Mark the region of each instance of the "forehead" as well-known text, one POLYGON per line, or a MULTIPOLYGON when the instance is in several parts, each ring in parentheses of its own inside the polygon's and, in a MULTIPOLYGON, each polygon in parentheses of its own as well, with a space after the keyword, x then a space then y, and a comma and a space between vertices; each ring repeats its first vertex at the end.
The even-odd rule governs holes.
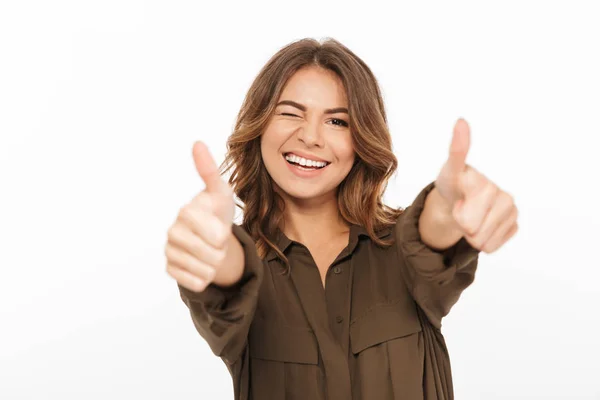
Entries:
POLYGON ((279 100, 292 100, 304 104, 309 107, 322 107, 326 108, 347 106, 347 98, 345 89, 341 80, 337 74, 330 70, 314 66, 300 69, 290 78, 284 87, 279 100))

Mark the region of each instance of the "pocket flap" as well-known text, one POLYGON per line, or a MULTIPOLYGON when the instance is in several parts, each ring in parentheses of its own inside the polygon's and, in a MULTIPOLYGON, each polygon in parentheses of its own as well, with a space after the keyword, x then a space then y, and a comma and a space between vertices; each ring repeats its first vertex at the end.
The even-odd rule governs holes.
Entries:
POLYGON ((399 308, 397 304, 379 305, 373 308, 350 325, 350 339, 352 352, 356 354, 369 347, 394 339, 406 336, 422 331, 422 328, 416 310, 412 313, 402 312, 402 308, 399 308))
POLYGON ((249 346, 250 356, 254 358, 283 362, 306 364, 318 364, 318 345, 313 331, 308 328, 291 327, 275 323, 269 323, 259 318, 253 321, 253 326, 250 331, 249 338, 249 346))

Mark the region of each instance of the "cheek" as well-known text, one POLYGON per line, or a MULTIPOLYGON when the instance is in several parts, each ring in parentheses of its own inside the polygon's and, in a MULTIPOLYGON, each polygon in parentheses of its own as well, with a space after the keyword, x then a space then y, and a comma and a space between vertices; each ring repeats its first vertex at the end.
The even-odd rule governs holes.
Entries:
POLYGON ((300 126, 301 122, 287 119, 288 120, 273 120, 267 129, 274 135, 286 135, 296 130, 300 126))
POLYGON ((332 143, 332 148, 336 148, 335 154, 339 162, 354 162, 355 153, 354 148, 350 140, 345 140, 340 142, 332 143))
POLYGON ((287 141, 297 128, 297 124, 294 124, 287 121, 273 121, 268 125, 263 134, 261 140, 263 144, 264 150, 274 149, 276 150, 280 148, 287 141))

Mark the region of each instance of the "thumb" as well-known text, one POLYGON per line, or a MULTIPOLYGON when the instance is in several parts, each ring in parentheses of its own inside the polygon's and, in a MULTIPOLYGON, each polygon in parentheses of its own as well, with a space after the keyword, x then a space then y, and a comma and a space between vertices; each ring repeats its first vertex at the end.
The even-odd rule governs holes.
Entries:
POLYGON ((448 161, 450 172, 453 176, 457 176, 466 170, 466 159, 470 146, 470 130, 468 124, 464 119, 460 118, 456 123, 454 128, 452 141, 451 142, 448 161))
POLYGON ((193 157, 197 172, 205 183, 207 192, 214 193, 219 192, 222 188, 222 180, 217 166, 207 146, 201 141, 197 141, 193 147, 193 157))

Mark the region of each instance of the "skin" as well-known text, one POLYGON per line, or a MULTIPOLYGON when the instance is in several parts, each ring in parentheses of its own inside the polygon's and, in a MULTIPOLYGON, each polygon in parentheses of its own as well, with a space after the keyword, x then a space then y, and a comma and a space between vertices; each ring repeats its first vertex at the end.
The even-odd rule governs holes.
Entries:
MULTIPOLYGON (((310 67, 298 71, 287 83, 278 102, 287 101, 297 105, 280 104, 261 138, 261 155, 275 187, 286 203, 284 233, 291 239, 317 250, 319 264, 327 266, 332 256, 347 243, 349 228, 339 214, 335 190, 351 170, 355 157, 347 113, 338 109, 348 107, 344 88, 339 78, 333 72, 317 67, 310 67), (289 169, 282 154, 293 150, 301 151, 331 162, 319 177, 307 179, 296 176, 289 169), (323 243, 334 248, 333 252, 319 249, 323 243)), ((452 246, 464 237, 471 246, 489 254, 503 246, 518 230, 517 220, 518 212, 513 197, 465 162, 470 145, 470 129, 465 120, 459 119, 455 125, 448 157, 435 181, 435 187, 427 197, 419 222, 419 231, 422 241, 431 248, 443 250, 452 246)), ((176 220, 169 230, 165 253, 167 260, 167 272, 182 286, 195 292, 202 292, 211 282, 219 286, 231 286, 241 279, 244 266, 244 254, 240 243, 231 232, 234 209, 233 189, 219 176, 217 165, 203 142, 194 144, 193 157, 199 175, 206 185, 205 189, 181 209, 176 220)), ((325 270, 321 274, 324 283, 325 270)))
POLYGON ((435 189, 428 195, 419 223, 419 230, 423 241, 431 247, 438 249, 446 249, 457 243, 463 237, 473 247, 487 253, 494 252, 504 245, 518 230, 518 210, 511 195, 474 168, 465 162, 470 146, 471 135, 469 126, 464 119, 459 119, 455 125, 448 157, 435 181, 435 189))
POLYGON ((288 81, 281 94, 274 114, 261 138, 261 153, 264 164, 274 183, 275 190, 283 197, 286 205, 284 213, 285 225, 283 232, 291 239, 306 244, 326 242, 347 232, 349 228, 339 214, 335 190, 348 174, 354 164, 355 156, 347 111, 335 110, 342 108, 347 110, 348 103, 344 87, 338 76, 331 71, 318 67, 310 66, 297 71, 288 81), (300 178, 290 171, 282 154, 295 150, 301 151, 332 163, 316 178, 300 178), (290 101, 298 104, 302 109, 290 104, 279 104, 283 101, 290 101), (328 113, 327 110, 334 110, 334 113, 328 113))
POLYGON ((241 245, 232 232, 232 226, 235 208, 233 188, 220 176, 217 165, 205 144, 197 141, 193 148, 193 158, 197 172, 206 188, 180 209, 176 219, 168 231, 165 252, 167 263, 167 273, 175 279, 182 286, 194 292, 201 292, 211 283, 224 287, 237 283, 242 276, 245 259, 241 245))

